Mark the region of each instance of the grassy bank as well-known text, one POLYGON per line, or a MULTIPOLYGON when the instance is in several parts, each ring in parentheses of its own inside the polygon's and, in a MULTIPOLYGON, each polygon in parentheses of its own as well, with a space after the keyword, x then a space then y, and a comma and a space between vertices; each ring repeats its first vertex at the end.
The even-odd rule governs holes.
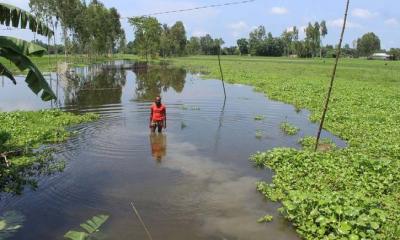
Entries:
POLYGON ((72 125, 94 120, 98 117, 92 114, 88 114, 80 116, 56 110, 44 110, 46 111, 26 112, 0 112, 0 153, 6 153, 10 166, 7 168, 3 158, 1 158, 0 169, 0 192, 21 193, 25 185, 29 185, 36 187, 35 177, 42 174, 49 174, 55 171, 62 170, 63 166, 62 162, 53 162, 50 149, 37 149, 45 144, 56 143, 64 141, 72 134, 65 128, 72 125))
MULTIPOLYGON (((400 62, 389 62, 343 59, 339 67, 331 104, 327 117, 325 128, 348 142, 348 148, 315 153, 307 148, 300 150, 285 148, 279 148, 267 152, 255 154, 252 158, 257 165, 271 168, 276 172, 272 184, 258 183, 258 189, 270 199, 284 203, 281 211, 295 226, 300 235, 306 239, 400 239, 400 158, 400 62)), ((322 106, 334 60, 314 60, 274 58, 222 57, 225 78, 230 82, 248 84, 265 93, 269 98, 293 104, 299 108, 306 108, 312 111, 311 120, 318 121, 322 111, 322 106)), ((220 78, 217 57, 200 57, 171 58, 173 64, 204 73, 206 78, 220 78)))

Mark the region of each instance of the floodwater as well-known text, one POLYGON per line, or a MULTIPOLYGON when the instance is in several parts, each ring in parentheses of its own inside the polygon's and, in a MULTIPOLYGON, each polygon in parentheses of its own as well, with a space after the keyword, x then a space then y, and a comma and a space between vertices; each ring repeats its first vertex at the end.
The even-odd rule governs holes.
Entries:
MULTIPOLYGON (((254 92, 249 86, 226 84, 227 98, 225 105, 221 82, 216 80, 201 80, 198 74, 193 74, 181 69, 162 66, 147 67, 139 64, 121 67, 123 62, 118 62, 76 69, 72 80, 58 79, 54 73, 47 77, 60 98, 57 102, 44 103, 29 91, 21 77, 16 87, 5 78, 0 86, 0 109, 4 111, 19 109, 25 110, 56 107, 77 113, 94 112, 102 115, 98 122, 84 124, 74 128, 79 134, 57 147, 56 159, 66 160, 66 169, 61 173, 40 177, 37 191, 27 190, 20 196, 4 196, 0 202, 0 215, 11 212, 19 214, 23 226, 8 239, 63 239, 63 235, 70 230, 82 231, 78 225, 95 215, 104 214, 111 216, 102 227, 100 233, 104 239, 149 239, 143 227, 131 206, 133 204, 151 234, 152 239, 272 239, 298 239, 294 229, 277 211, 279 205, 266 200, 256 189, 256 182, 263 180, 270 181, 273 174, 270 170, 255 169, 248 159, 252 153, 283 146, 298 147, 298 138, 316 133, 317 126, 309 122, 307 111, 296 112, 293 106, 269 100, 262 94, 254 92), (167 130, 161 135, 148 133, 149 107, 153 98, 160 94, 167 106, 168 120, 167 130), (285 136, 278 127, 284 120, 302 128, 297 136, 285 136), (266 214, 274 215, 274 222, 260 225, 257 220, 266 214), (254 121, 256 115, 262 115, 266 118, 261 121, 254 121)), ((324 131, 323 136, 334 140, 340 145, 342 141, 324 131)))

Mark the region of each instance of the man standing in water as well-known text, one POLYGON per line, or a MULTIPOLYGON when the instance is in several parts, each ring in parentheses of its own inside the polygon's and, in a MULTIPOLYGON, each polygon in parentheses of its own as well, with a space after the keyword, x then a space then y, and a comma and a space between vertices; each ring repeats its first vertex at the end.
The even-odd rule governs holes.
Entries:
POLYGON ((162 132, 162 128, 166 129, 166 109, 165 105, 161 103, 161 97, 156 97, 155 102, 156 103, 153 103, 151 107, 150 122, 150 128, 153 133, 158 129, 159 134, 160 133, 162 132))

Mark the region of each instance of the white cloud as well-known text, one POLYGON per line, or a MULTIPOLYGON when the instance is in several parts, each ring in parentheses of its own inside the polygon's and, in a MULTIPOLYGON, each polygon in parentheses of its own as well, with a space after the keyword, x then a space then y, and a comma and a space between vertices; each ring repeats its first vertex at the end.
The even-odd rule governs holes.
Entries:
POLYGON ((246 22, 242 21, 238 21, 240 22, 233 23, 228 26, 229 29, 231 29, 233 37, 238 38, 236 37, 242 36, 250 29, 246 22))
POLYGON ((287 8, 281 7, 273 7, 271 10, 271 12, 272 14, 283 15, 288 13, 289 12, 287 8))
POLYGON ((364 19, 369 19, 374 17, 378 15, 378 13, 374 12, 372 12, 366 9, 357 8, 352 11, 352 16, 364 19))
POLYGON ((395 18, 391 18, 389 19, 388 19, 384 22, 386 25, 393 26, 398 26, 400 24, 398 20, 395 18))
MULTIPOLYGON (((327 22, 327 25, 330 27, 338 28, 342 28, 344 20, 342 19, 344 18, 341 18, 333 20, 327 22)), ((347 21, 346 26, 348 28, 361 28, 362 26, 360 24, 351 22, 352 21, 347 21)))

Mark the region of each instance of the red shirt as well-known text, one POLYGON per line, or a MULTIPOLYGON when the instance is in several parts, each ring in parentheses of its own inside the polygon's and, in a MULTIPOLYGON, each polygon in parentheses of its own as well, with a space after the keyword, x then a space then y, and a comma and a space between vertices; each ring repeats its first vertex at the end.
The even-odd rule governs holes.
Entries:
POLYGON ((154 102, 151 107, 152 115, 152 121, 161 121, 165 119, 166 113, 166 109, 165 105, 161 104, 159 108, 154 102))

